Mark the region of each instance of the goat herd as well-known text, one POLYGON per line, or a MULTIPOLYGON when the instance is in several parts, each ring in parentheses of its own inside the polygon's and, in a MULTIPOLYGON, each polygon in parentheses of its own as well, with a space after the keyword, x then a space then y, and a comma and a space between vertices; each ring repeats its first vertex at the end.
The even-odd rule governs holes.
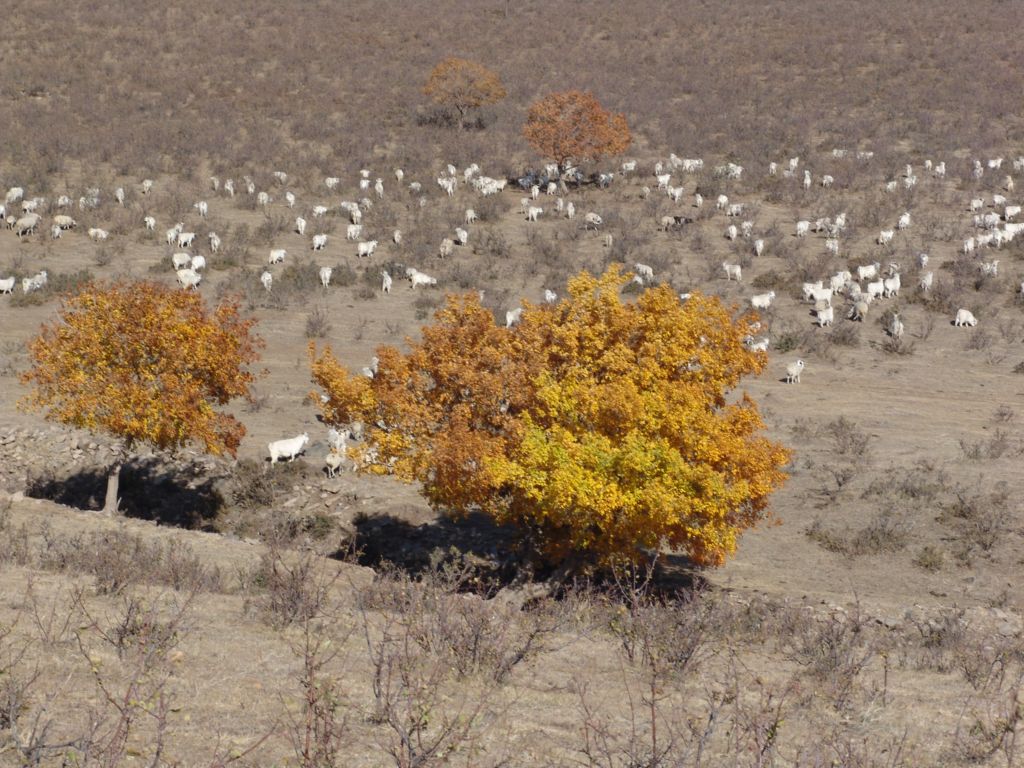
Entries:
MULTIPOLYGON (((583 200, 568 200, 573 184, 579 197, 582 184, 595 191, 585 199, 598 201, 609 187, 624 186, 623 193, 651 202, 659 193, 684 210, 656 217, 656 229, 669 234, 721 214, 727 222, 722 235, 740 261, 772 256, 764 228, 746 215, 756 206, 730 198, 722 189, 736 195, 747 171, 735 163, 720 164, 706 174, 703 160, 671 155, 652 164, 653 187, 642 183, 638 161, 623 162, 617 170, 597 173, 588 179, 577 169, 548 164, 543 171, 512 179, 488 177, 475 162, 461 171, 449 164, 435 179, 445 198, 465 195, 468 206, 450 236, 442 237, 435 254, 445 260, 471 241, 471 228, 480 221, 471 199, 505 194, 509 184, 523 191, 518 210, 531 228, 548 216, 573 221, 583 200), (709 188, 718 193, 713 208, 703 198, 709 188), (541 206, 542 195, 553 202, 541 206)), ((374 205, 388 195, 383 178, 359 170, 352 200, 331 200, 343 183, 340 176, 330 176, 311 187, 322 200, 302 206, 288 173, 275 170, 263 191, 249 175, 239 181, 209 177, 208 199, 197 200, 192 207, 197 218, 206 219, 219 202, 240 195, 253 196, 257 210, 268 211, 275 203, 295 213, 293 233, 305 238, 308 226, 331 215, 345 218, 345 242, 356 262, 375 258, 382 239, 389 239, 397 251, 403 243, 402 229, 394 228, 385 236, 374 223, 374 205)), ((873 302, 900 297, 903 269, 892 257, 898 240, 914 229, 914 216, 905 210, 866 247, 875 251, 856 265, 846 255, 848 268, 802 284, 802 294, 820 328, 834 325, 838 300, 848 304, 839 310, 849 321, 864 322, 873 302)), ((965 237, 959 250, 960 258, 976 258, 979 276, 998 277, 1000 260, 982 261, 979 254, 1008 245, 1024 228, 1014 221, 1022 206, 1011 201, 1015 180, 1004 172, 1004 157, 967 163, 960 181, 975 190, 963 204, 965 237)), ((24 187, 13 186, 6 192, 0 218, 16 237, 25 239, 42 230, 54 241, 79 228, 72 214, 76 208, 93 220, 126 203, 125 187, 114 188, 111 202, 98 187, 87 188, 76 201, 64 194, 52 200, 28 196, 24 187), (43 227, 44 214, 49 215, 49 227, 43 227)), ((844 163, 871 164, 873 152, 836 149, 831 151, 832 172, 817 174, 802 166, 800 157, 768 163, 762 183, 802 186, 807 204, 819 205, 813 189, 829 190, 841 185, 844 163)), ((180 221, 166 229, 164 238, 177 282, 185 290, 199 289, 209 255, 219 254, 223 238, 209 230, 204 240, 180 221)), ((824 255, 835 257, 852 250, 851 217, 844 211, 832 216, 796 220, 792 235, 798 242, 815 234, 823 238, 824 255)), ((919 169, 908 163, 894 178, 882 179, 878 190, 888 195, 913 192, 920 184, 953 184, 947 177, 947 163, 924 160, 919 169)), ((412 208, 435 206, 422 182, 407 182, 403 169, 393 171, 397 191, 412 208)), ((157 184, 146 178, 135 187, 140 201, 138 223, 155 242, 158 218, 145 204, 157 184)), ((40 272, 0 279, 0 293, 11 294, 19 284, 25 294, 47 286, 47 271, 40 272)), ((917 290, 927 294, 935 284, 935 260, 922 251, 914 260, 917 290)), ((266 292, 274 289, 275 269, 289 259, 288 248, 271 248, 259 280, 266 292)), ((270 443, 271 460, 294 457, 303 451, 309 435, 270 443)), ((581 229, 600 232, 603 246, 613 246, 613 234, 604 231, 605 217, 592 210, 581 216, 581 229)), ((328 468, 333 477, 353 430, 332 434, 328 468)), ((438 285, 437 279, 413 266, 401 266, 411 289, 438 285)), ((633 280, 642 286, 656 282, 654 267, 640 262, 633 264, 633 280)), ((726 281, 743 285, 743 264, 727 260, 720 265, 726 281)), ((776 298, 775 290, 749 295, 751 308, 768 312, 776 298)), ((906 330, 898 312, 892 311, 884 331, 897 342, 906 330)), ((330 234, 321 231, 309 234, 308 250, 319 254, 328 248, 330 234)), ((952 319, 952 325, 974 327, 979 322, 970 309, 960 307, 952 319)), ((786 364, 784 382, 799 383, 805 363, 799 359, 786 364)), ((112 236, 108 230, 94 225, 85 232, 92 242, 102 243, 112 236)), ((751 350, 766 351, 773 345, 771 336, 745 339, 751 350)), ((380 291, 390 294, 394 276, 380 268, 380 291)), ((330 288, 333 269, 324 265, 317 271, 323 288, 330 288)), ((512 327, 521 319, 521 306, 505 312, 506 327, 512 327)), ((1024 171, 1024 156, 1011 160, 1013 171, 1024 171)), ((555 290, 543 289, 545 302, 557 301, 555 290)), ((422 261, 432 254, 416 254, 422 261)))

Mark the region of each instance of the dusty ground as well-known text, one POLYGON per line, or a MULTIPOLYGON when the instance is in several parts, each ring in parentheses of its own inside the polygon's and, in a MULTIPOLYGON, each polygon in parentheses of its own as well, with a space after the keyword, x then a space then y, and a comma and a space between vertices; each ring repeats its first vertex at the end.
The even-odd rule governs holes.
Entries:
MULTIPOLYGON (((20 703, 20 732, 51 715, 50 744, 82 737, 93 707, 102 737, 117 720, 88 656, 103 655, 115 688, 129 681, 136 658, 101 638, 133 598, 185 602, 191 580, 154 575, 123 553, 105 562, 47 557, 78 536, 123 529, 144 542, 185 544, 221 577, 192 597, 180 644, 155 654, 172 662, 168 765, 219 765, 256 742, 248 764, 332 764, 296 758, 287 713, 301 712, 302 628, 325 620, 342 656, 330 662, 347 726, 337 764, 403 764, 388 754, 396 737, 373 694, 375 638, 434 633, 445 639, 393 664, 417 668, 402 684, 433 692, 431 728, 471 709, 473 726, 426 765, 651 765, 644 682, 653 674, 674 765, 1017 765, 1022 543, 1022 353, 1021 241, 962 258, 972 197, 1020 199, 1004 180, 1024 151, 1021 121, 1005 102, 1024 87, 1006 4, 864 3, 850 11, 861 23, 837 23, 833 4, 806 0, 766 13, 743 4, 676 7, 594 5, 587 14, 558 2, 466 10, 457 2, 441 4, 435 15, 459 22, 423 25, 384 2, 351 9, 219 6, 217 13, 139 3, 133 34, 112 35, 118 20, 43 3, 11 8, 1 43, 0 183, 46 197, 45 226, 57 195, 102 189, 98 208, 72 211, 80 226, 57 240, 0 231, 0 278, 46 269, 55 283, 82 270, 98 278, 132 276, 174 281, 164 230, 182 220, 211 264, 199 292, 211 302, 226 291, 241 293, 266 343, 258 407, 235 409, 247 429, 237 466, 190 455, 158 467, 139 493, 161 498, 160 519, 221 533, 202 533, 92 515, 87 481, 104 463, 103 439, 56 430, 17 408, 25 341, 56 312, 56 295, 0 297, 0 490, 10 494, 42 487, 83 511, 27 499, 14 502, 5 517, 0 621, 16 627, 1 649, 10 661, 27 641, 32 649, 18 665, 0 667, 12 681, 45 672, 20 703), (358 371, 381 344, 402 344, 449 291, 481 290, 499 319, 522 298, 535 301, 582 267, 597 270, 612 262, 645 263, 680 292, 701 289, 743 308, 751 295, 772 289, 779 295, 764 319, 772 344, 766 375, 743 383, 762 409, 771 437, 796 449, 789 482, 773 499, 773 521, 743 535, 737 555, 719 570, 695 574, 670 553, 662 564, 664 585, 707 579, 717 612, 700 633, 653 623, 625 632, 613 599, 588 595, 486 620, 522 629, 550 621, 542 643, 497 684, 490 663, 450 678, 452 631, 430 623, 451 610, 452 583, 422 589, 445 608, 417 611, 376 594, 366 569, 316 560, 343 575, 312 619, 281 629, 266 602, 277 593, 259 571, 268 530, 289 527, 291 546, 332 553, 362 533, 382 557, 381 539, 401 540, 395 559, 422 563, 433 545, 486 553, 502 544, 488 532, 444 525, 409 485, 348 475, 331 482, 319 471, 326 433, 308 402, 307 323, 318 308, 330 324, 316 339, 358 371), (591 233, 555 214, 553 197, 536 225, 521 216, 519 189, 485 201, 464 185, 449 201, 433 181, 447 162, 502 177, 539 164, 517 136, 526 104, 549 89, 585 86, 630 119, 639 171, 604 190, 589 186, 565 194, 580 210, 601 213, 604 230, 591 233), (509 87, 510 99, 485 115, 485 129, 461 132, 433 123, 417 89, 457 26, 469 54, 495 66, 509 87), (843 301, 832 329, 817 329, 799 284, 874 261, 901 264, 902 295, 873 304, 866 323, 848 321, 843 301), (304 465, 278 477, 271 502, 251 509, 202 507, 242 471, 261 470, 267 441, 304 432, 313 437, 304 465), (385 197, 364 214, 366 237, 381 241, 373 258, 357 259, 337 203, 360 198, 358 168, 384 180, 385 197), (621 638, 655 636, 678 646, 689 631, 717 650, 691 668, 674 660, 664 674, 621 638), (681 203, 641 191, 670 152, 706 160, 706 172, 672 178, 687 190, 681 203), (851 218, 838 257, 826 254, 823 234, 795 238, 795 222, 844 212, 851 218), (239 180, 248 173, 275 199, 264 212, 243 192, 232 199, 209 188, 209 175, 239 180), (472 206, 482 215, 465 247, 443 262, 436 250, 472 206), (768 244, 764 257, 753 258, 751 239, 725 240, 725 227, 746 219, 768 244), (413 292, 399 276, 406 264, 438 277, 438 288, 413 292), (258 283, 271 248, 288 249, 269 295, 258 283), (70 620, 59 637, 32 618, 39 601, 70 620), (897 308, 907 328, 902 346, 890 343, 879 318, 897 308), (914 221, 888 248, 875 241, 906 210, 914 221), (920 179, 915 190, 883 191, 909 162, 920 179), (712 210, 719 192, 747 207, 736 221, 712 210), (796 179, 770 178, 766 166, 801 156, 796 179), (741 181, 716 179, 709 169, 730 160, 746 167, 741 181), (921 251, 937 283, 930 296, 917 289, 921 251), (808 364, 799 385, 782 383, 786 364, 800 357, 808 364), (327 291, 310 281, 311 264, 337 268, 327 291), (666 213, 697 218, 677 234, 657 226, 666 213), (423 184, 424 204, 392 175, 396 166, 423 184), (131 579, 105 591, 101 579, 123 561, 131 579), (706 740, 712 759, 694 752, 706 721, 723 724, 706 740), (978 315, 977 329, 950 325, 958 306, 978 315), (834 147, 873 150, 871 161, 835 158, 834 147), (725 282, 722 261, 743 263, 743 282, 725 282), (1006 159, 975 181, 972 160, 1006 159), (527 41, 491 61, 495 39, 527 41), (311 254, 309 234, 329 232, 328 249, 311 254), (1000 259, 998 276, 981 279, 978 262, 1000 259), (932 178, 924 159, 948 163, 947 179, 932 178), (112 231, 102 246, 86 239, 90 225, 112 231), (397 277, 391 295, 379 292, 382 267, 397 277), (208 252, 208 231, 225 240, 219 257, 208 252), (311 222, 305 238, 291 231, 298 213, 311 222), (209 200, 210 218, 201 221, 191 204, 209 200), (309 214, 315 203, 332 206, 323 221, 309 214), (337 193, 322 185, 328 174, 343 178, 337 193), (804 167, 815 177, 810 191, 799 186, 804 167), (124 208, 112 201, 117 185, 128 191, 124 208), (158 218, 155 234, 141 227, 147 213, 158 218), (144 68, 130 52, 152 51, 144 68)), ((129 740, 150 764, 158 719, 148 712, 129 740)), ((9 740, 0 747, 0 764, 30 760, 9 740)), ((382 591, 413 589, 393 573, 378 578, 382 591)), ((141 764, 124 752, 90 764, 141 764)), ((61 749, 38 754, 40 765, 60 765, 61 749)))

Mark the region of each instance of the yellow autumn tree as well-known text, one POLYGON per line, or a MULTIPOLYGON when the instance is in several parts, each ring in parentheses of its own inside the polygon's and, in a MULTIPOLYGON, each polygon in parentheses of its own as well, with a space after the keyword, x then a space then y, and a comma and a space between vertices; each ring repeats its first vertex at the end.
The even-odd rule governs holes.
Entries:
POLYGON ((597 160, 605 156, 621 154, 630 146, 632 139, 624 114, 617 114, 605 109, 590 92, 572 91, 552 93, 530 105, 523 131, 524 137, 539 154, 555 161, 563 168, 568 164, 597 160))
POLYGON ((128 281, 86 284, 77 294, 63 298, 56 322, 43 325, 38 336, 28 344, 30 366, 20 379, 33 389, 20 403, 24 409, 44 411, 46 419, 91 431, 109 434, 121 439, 123 450, 109 470, 105 512, 116 511, 121 465, 137 444, 148 444, 163 450, 194 443, 213 454, 234 454, 246 429, 237 419, 217 409, 235 398, 249 398, 254 375, 247 367, 257 360, 262 341, 251 331, 255 321, 241 317, 238 304, 228 299, 210 311, 197 293, 171 289, 159 283, 128 281))
POLYGON ((475 295, 452 296, 405 354, 390 346, 378 349, 378 372, 372 379, 351 375, 329 350, 310 349, 313 382, 322 390, 310 394, 327 422, 340 425, 357 419, 367 425, 365 442, 353 455, 366 470, 420 481, 431 504, 456 515, 480 509, 499 523, 516 524, 553 561, 611 563, 622 557, 638 559, 644 550, 666 546, 686 552, 698 563, 718 565, 735 550, 739 534, 765 517, 770 494, 783 482, 789 451, 766 438, 755 403, 745 395, 730 395, 744 376, 758 374, 767 362, 764 353, 749 351, 742 341, 755 317, 734 318, 718 299, 695 294, 683 304, 667 285, 648 289, 632 304, 619 295, 628 278, 615 266, 599 277, 582 272, 568 283, 568 297, 553 305, 525 304, 521 322, 511 330, 497 325, 475 295))
POLYGON ((507 93, 498 75, 480 63, 470 60, 454 57, 447 57, 438 63, 433 69, 423 90, 435 103, 447 109, 453 109, 458 112, 460 127, 469 110, 496 103, 504 99, 507 93))

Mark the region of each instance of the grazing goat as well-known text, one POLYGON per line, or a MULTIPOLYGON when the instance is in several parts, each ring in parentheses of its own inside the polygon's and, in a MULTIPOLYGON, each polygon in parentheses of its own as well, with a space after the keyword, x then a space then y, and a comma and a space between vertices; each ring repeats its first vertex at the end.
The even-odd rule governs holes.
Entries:
POLYGON ((271 464, 275 463, 280 459, 286 458, 290 461, 303 452, 306 444, 310 441, 307 432, 294 438, 281 440, 270 442, 268 446, 270 456, 271 464))
POLYGON ((954 326, 959 327, 967 326, 972 327, 977 326, 977 320, 971 311, 966 309, 960 308, 956 313, 954 320, 954 326))

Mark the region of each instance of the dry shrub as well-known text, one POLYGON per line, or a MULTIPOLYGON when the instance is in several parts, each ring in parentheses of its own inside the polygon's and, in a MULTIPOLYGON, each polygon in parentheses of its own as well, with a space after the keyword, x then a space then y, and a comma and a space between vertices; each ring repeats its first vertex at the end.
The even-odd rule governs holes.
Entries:
POLYGON ((317 305, 307 316, 305 327, 305 334, 306 338, 325 338, 330 331, 332 326, 329 313, 325 307, 317 305))
POLYGON ((828 551, 852 557, 898 552, 906 547, 913 527, 906 518, 890 510, 886 510, 875 516, 867 525, 860 529, 842 528, 827 528, 820 519, 816 519, 805 531, 806 535, 828 551))
POLYGON ((962 489, 957 489, 953 500, 945 506, 939 519, 957 532, 960 542, 964 548, 957 556, 966 561, 974 551, 979 550, 987 556, 1006 537, 1009 530, 1011 515, 1010 495, 1005 483, 1001 483, 999 488, 993 492, 969 494, 962 489))
POLYGON ((37 556, 40 567, 50 570, 91 575, 95 579, 97 590, 103 594, 118 594, 131 585, 138 584, 166 585, 180 591, 222 591, 222 579, 218 568, 206 566, 188 546, 178 542, 150 543, 140 535, 133 536, 123 532, 100 532, 63 537, 48 531, 44 536, 46 546, 37 556))
POLYGON ((787 657, 805 669, 807 674, 819 685, 835 709, 842 710, 851 705, 858 690, 859 678, 873 660, 885 648, 880 638, 871 629, 858 604, 851 613, 833 614, 820 620, 806 615, 802 630, 789 635, 786 650, 787 657))
POLYGON ((834 451, 839 455, 857 458, 863 457, 868 451, 870 436, 858 427, 844 416, 841 416, 825 425, 824 431, 832 441, 834 451))

